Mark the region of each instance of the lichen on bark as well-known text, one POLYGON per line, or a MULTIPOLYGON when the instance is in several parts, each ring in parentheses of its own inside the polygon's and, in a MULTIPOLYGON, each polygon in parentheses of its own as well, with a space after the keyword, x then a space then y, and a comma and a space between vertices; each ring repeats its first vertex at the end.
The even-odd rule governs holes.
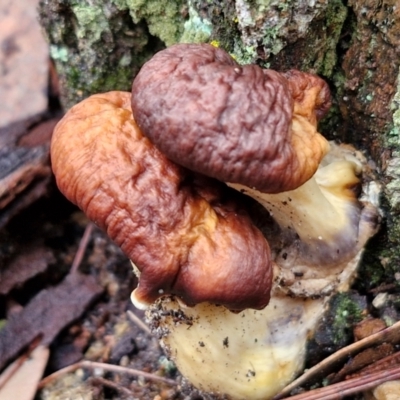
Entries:
POLYGON ((385 159, 384 171, 384 175, 386 183, 385 188, 387 203, 386 213, 388 222, 388 245, 384 246, 382 253, 385 257, 386 262, 390 267, 390 271, 394 274, 399 271, 400 257, 400 167, 400 68, 397 78, 397 86, 395 94, 390 105, 390 111, 393 117, 393 122, 387 132, 385 146, 390 152, 390 157, 385 159))
POLYGON ((59 73, 62 104, 66 109, 91 94, 111 90, 129 90, 133 76, 138 70, 145 60, 149 58, 155 50, 163 47, 162 42, 156 39, 149 34, 147 26, 144 22, 134 24, 127 8, 120 7, 119 1, 83 0, 58 1, 54 0, 41 0, 40 5, 40 20, 46 31, 50 45, 50 52, 59 73))
POLYGON ((391 158, 387 160, 386 175, 392 179, 387 183, 386 187, 390 204, 392 211, 397 214, 400 213, 400 69, 397 81, 397 90, 391 103, 390 109, 393 114, 393 124, 387 135, 387 145, 393 148, 391 158))
POLYGON ((341 30, 347 14, 347 10, 340 0, 310 0, 306 1, 294 0, 287 2, 276 0, 237 0, 233 2, 219 1, 193 0, 192 5, 210 20, 213 26, 212 37, 224 48, 234 55, 237 61, 243 64, 256 62, 265 67, 271 66, 281 68, 294 64, 299 68, 304 68, 329 77, 332 72, 336 59, 336 48, 341 30))
POLYGON ((141 22, 140 21, 145 20, 151 34, 159 38, 168 46, 177 42, 182 34, 183 30, 183 19, 186 12, 186 4, 184 0, 177 0, 173 1, 163 0, 115 0, 120 9, 128 9, 135 25, 141 22))
POLYGON ((377 165, 380 179, 384 186, 384 196, 382 200, 384 215, 384 228, 378 238, 373 240, 368 251, 370 272, 367 265, 367 276, 374 276, 389 282, 395 281, 394 276, 400 261, 400 209, 399 205, 400 191, 399 160, 400 148, 398 102, 400 55, 400 10, 395 0, 385 0, 381 2, 370 0, 349 0, 351 17, 348 29, 352 32, 349 47, 344 54, 341 68, 343 75, 339 84, 336 100, 340 110, 342 123, 338 128, 338 137, 355 144, 369 153, 377 165), (376 272, 380 269, 380 274, 376 272))

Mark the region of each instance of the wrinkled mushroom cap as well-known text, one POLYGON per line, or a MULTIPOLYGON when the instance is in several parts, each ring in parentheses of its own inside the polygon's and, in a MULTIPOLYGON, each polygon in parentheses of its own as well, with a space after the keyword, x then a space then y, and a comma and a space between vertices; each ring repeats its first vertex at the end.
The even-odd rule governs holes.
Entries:
POLYGON ((143 66, 132 85, 132 108, 134 117, 143 133, 170 159, 190 169, 226 182, 239 183, 270 193, 292 190, 307 181, 315 172, 320 161, 329 148, 328 143, 316 130, 316 119, 322 116, 329 105, 329 91, 324 81, 313 75, 297 72, 282 74, 253 65, 239 66, 224 50, 205 44, 178 44, 159 52, 143 66))
POLYGON ((261 232, 257 230, 233 193, 225 185, 210 179, 194 175, 170 161, 142 134, 132 117, 130 106, 130 93, 120 92, 111 92, 92 96, 72 108, 57 125, 52 140, 51 151, 52 165, 59 188, 68 199, 77 205, 116 242, 141 271, 139 285, 135 293, 137 303, 149 304, 165 294, 174 294, 190 305, 205 301, 224 305, 233 311, 248 308, 263 308, 269 300, 272 277, 269 247, 261 232))

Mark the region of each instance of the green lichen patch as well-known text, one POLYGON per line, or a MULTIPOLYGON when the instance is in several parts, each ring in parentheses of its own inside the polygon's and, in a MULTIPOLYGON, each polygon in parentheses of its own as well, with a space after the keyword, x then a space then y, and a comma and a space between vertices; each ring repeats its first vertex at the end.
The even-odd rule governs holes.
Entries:
MULTIPOLYGON (((168 46, 178 42, 184 30, 185 15, 187 11, 186 8, 186 2, 183 0, 176 0, 172 1, 168 0, 126 0, 126 5, 129 10, 134 22, 138 24, 141 20, 145 20, 151 34, 159 38, 168 46)), ((122 1, 118 0, 119 7, 122 7, 122 1)))
POLYGON ((184 35, 181 40, 182 42, 187 36, 187 32, 195 31, 199 25, 201 32, 211 33, 207 41, 226 50, 238 59, 233 51, 236 45, 240 40, 239 32, 237 28, 237 21, 234 2, 229 2, 221 0, 216 0, 212 1, 206 0, 188 0, 189 8, 189 18, 186 24, 184 35), (200 23, 197 23, 197 18, 200 18, 200 23))
POLYGON ((352 329, 356 323, 360 322, 366 309, 366 303, 364 298, 351 292, 349 293, 340 293, 335 296, 331 302, 331 306, 334 311, 332 328, 333 334, 333 340, 335 344, 341 346, 348 342, 352 337, 352 329))
POLYGON ((88 41, 85 46, 89 45, 100 40, 101 36, 104 32, 110 32, 110 28, 108 20, 104 12, 102 5, 98 3, 97 4, 89 5, 82 2, 72 2, 71 7, 72 11, 76 18, 77 24, 76 34, 79 39, 84 39, 85 37, 88 41))
MULTIPOLYGON (((302 50, 300 55, 292 57, 290 62, 281 63, 277 69, 285 69, 301 65, 304 69, 327 74, 331 73, 336 60, 334 56, 338 39, 346 13, 346 8, 340 0, 335 0, 327 4, 324 0, 305 2, 298 0, 292 0, 283 4, 280 0, 256 1, 239 0, 235 2, 196 0, 189 0, 189 15, 192 25, 196 26, 196 19, 190 15, 196 15, 200 17, 200 23, 196 31, 211 33, 210 40, 215 40, 221 47, 225 49, 241 64, 257 63, 264 67, 270 67, 271 63, 278 54, 285 52, 288 47, 297 41, 305 41, 298 46, 302 50), (317 60, 315 60, 315 50, 319 51, 317 60), (318 22, 318 32, 313 26, 318 22)), ((198 41, 197 36, 192 36, 193 40, 198 41)), ((188 37, 185 31, 184 38, 188 37)), ((187 21, 186 26, 190 26, 187 21)))
POLYGON ((193 1, 188 0, 188 18, 184 24, 184 30, 180 40, 181 43, 203 43, 209 41, 212 34, 213 28, 211 21, 205 16, 201 16, 197 9, 195 7, 193 1))
POLYGON ((233 57, 239 64, 244 65, 253 63, 255 59, 256 61, 257 55, 257 51, 255 46, 243 46, 239 41, 235 41, 233 48, 231 53, 233 57))
MULTIPOLYGON (((261 47, 264 53, 264 61, 267 61, 270 55, 276 55, 286 44, 288 40, 288 32, 291 13, 299 10, 299 20, 293 23, 298 27, 306 21, 300 19, 302 14, 298 6, 297 1, 293 1, 282 6, 282 2, 277 0, 263 1, 259 0, 254 2, 248 1, 236 1, 236 10, 237 22, 241 35, 241 39, 245 47, 261 47)), ((311 19, 315 11, 310 8, 309 13, 311 19)))
POLYGON ((65 46, 59 45, 61 46, 54 45, 50 45, 50 55, 52 59, 58 62, 64 62, 64 63, 68 61, 68 48, 65 46))
POLYGON ((337 66, 338 57, 337 56, 337 48, 343 28, 343 25, 347 17, 348 11, 347 7, 343 4, 341 0, 333 0, 328 3, 328 7, 326 11, 325 22, 325 39, 326 41, 324 55, 321 63, 317 70, 320 74, 326 77, 331 77, 333 72, 337 66))

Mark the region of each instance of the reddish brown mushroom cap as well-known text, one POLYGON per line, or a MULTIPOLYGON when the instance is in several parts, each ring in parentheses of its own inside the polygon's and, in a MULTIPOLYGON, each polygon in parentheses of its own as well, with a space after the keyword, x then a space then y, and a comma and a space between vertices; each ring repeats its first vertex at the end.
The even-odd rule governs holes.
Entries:
POLYGON ((270 193, 292 190, 307 181, 315 172, 328 147, 327 141, 315 130, 316 118, 321 116, 329 103, 329 91, 324 81, 313 75, 297 72, 282 74, 253 65, 239 66, 224 50, 205 44, 179 44, 161 51, 145 64, 133 82, 132 91, 132 108, 134 117, 143 133, 170 159, 190 169, 226 182, 239 183, 270 193))
POLYGON ((269 247, 261 233, 255 228, 233 193, 229 192, 228 200, 225 186, 213 180, 195 175, 170 161, 142 134, 132 117, 130 106, 130 93, 120 92, 112 92, 92 96, 72 108, 58 124, 53 135, 51 150, 52 163, 58 186, 67 198, 76 204, 114 240, 141 271, 140 280, 136 295, 138 301, 149 304, 163 294, 174 294, 179 296, 189 305, 205 301, 221 304, 232 310, 240 310, 246 308, 262 308, 268 303, 272 277, 269 247))

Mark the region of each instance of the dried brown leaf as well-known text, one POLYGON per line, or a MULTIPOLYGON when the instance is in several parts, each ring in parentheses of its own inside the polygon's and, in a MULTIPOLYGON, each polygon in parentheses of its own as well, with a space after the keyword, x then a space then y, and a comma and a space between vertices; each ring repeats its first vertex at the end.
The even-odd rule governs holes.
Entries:
POLYGON ((16 257, 7 267, 0 270, 0 295, 6 294, 15 287, 22 284, 29 279, 46 270, 49 264, 55 261, 53 253, 48 249, 44 247, 32 247, 22 254, 16 257))
POLYGON ((79 273, 69 274, 58 286, 48 289, 43 290, 34 298, 30 301, 20 313, 12 314, 7 322, 6 326, 0 331, 0 368, 4 367, 9 360, 14 357, 35 338, 41 335, 43 336, 42 344, 49 344, 63 328, 81 316, 91 302, 102 293, 103 289, 97 284, 93 277, 84 275, 79 273))
POLYGON ((353 374, 358 371, 367 366, 373 364, 382 359, 390 355, 395 351, 392 345, 388 343, 383 343, 383 344, 366 349, 361 352, 350 359, 339 372, 329 377, 329 383, 337 383, 346 378, 349 374, 353 374))
POLYGON ((360 376, 364 376, 375 372, 388 370, 397 367, 395 366, 400 366, 400 351, 383 358, 376 362, 364 368, 360 371, 355 374, 349 376, 346 378, 351 379, 360 376))
POLYGON ((356 341, 363 339, 384 329, 388 326, 386 324, 382 319, 376 318, 366 318, 358 323, 354 328, 353 332, 356 341))

